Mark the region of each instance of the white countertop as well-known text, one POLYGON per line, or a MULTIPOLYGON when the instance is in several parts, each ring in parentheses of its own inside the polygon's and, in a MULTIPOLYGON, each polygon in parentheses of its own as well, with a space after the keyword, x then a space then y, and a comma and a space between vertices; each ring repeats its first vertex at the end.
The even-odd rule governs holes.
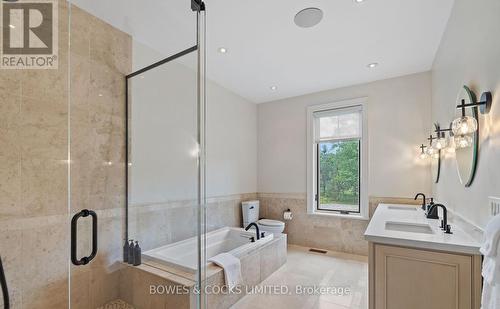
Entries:
MULTIPOLYGON (((418 206, 416 207, 407 205, 385 204, 380 204, 377 208, 364 234, 366 240, 376 243, 395 245, 419 248, 470 254, 479 254, 480 243, 475 240, 457 226, 451 224, 451 230, 453 234, 446 234, 440 228, 440 220, 426 218, 423 210, 418 206), (423 225, 428 224, 432 231, 429 233, 423 233, 403 231, 399 231, 386 229, 386 222, 390 222, 405 223, 417 225, 423 225), (397 209, 402 207, 411 208, 412 210, 397 209)), ((440 215, 442 210, 439 210, 440 215)))

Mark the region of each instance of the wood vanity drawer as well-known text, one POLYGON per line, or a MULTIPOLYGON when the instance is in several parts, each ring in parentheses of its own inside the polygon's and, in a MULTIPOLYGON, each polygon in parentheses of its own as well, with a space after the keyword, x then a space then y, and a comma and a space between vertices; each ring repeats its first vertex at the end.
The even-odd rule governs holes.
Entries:
POLYGON ((459 254, 370 243, 370 255, 369 259, 370 277, 370 309, 480 309, 480 289, 481 283, 480 270, 481 256, 459 254))

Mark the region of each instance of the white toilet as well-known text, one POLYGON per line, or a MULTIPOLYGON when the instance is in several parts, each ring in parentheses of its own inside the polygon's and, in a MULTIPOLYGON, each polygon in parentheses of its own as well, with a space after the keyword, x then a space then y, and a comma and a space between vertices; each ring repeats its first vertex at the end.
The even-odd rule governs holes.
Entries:
POLYGON ((249 224, 254 222, 258 224, 260 232, 272 233, 277 235, 282 233, 285 227, 285 223, 281 221, 276 220, 264 219, 259 219, 259 201, 257 200, 242 202, 243 228, 247 227, 249 224))

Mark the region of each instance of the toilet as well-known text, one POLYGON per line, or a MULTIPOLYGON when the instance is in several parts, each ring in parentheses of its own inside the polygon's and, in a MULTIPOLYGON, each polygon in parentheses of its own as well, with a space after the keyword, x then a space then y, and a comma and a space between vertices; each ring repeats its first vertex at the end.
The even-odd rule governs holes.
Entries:
POLYGON ((251 223, 255 222, 259 227, 260 232, 266 232, 266 234, 272 233, 277 235, 282 233, 285 227, 285 223, 281 221, 276 220, 264 219, 259 219, 259 204, 261 203, 257 200, 242 202, 243 228, 247 227, 251 223))

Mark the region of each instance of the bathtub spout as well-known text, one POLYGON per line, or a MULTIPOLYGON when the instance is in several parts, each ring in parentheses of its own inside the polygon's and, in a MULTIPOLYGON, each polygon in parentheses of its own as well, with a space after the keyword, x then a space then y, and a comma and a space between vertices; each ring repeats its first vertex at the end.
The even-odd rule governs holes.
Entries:
POLYGON ((259 240, 260 238, 260 233, 259 228, 257 224, 253 222, 254 223, 250 223, 245 229, 247 231, 253 226, 255 226, 256 232, 256 239, 259 240))

